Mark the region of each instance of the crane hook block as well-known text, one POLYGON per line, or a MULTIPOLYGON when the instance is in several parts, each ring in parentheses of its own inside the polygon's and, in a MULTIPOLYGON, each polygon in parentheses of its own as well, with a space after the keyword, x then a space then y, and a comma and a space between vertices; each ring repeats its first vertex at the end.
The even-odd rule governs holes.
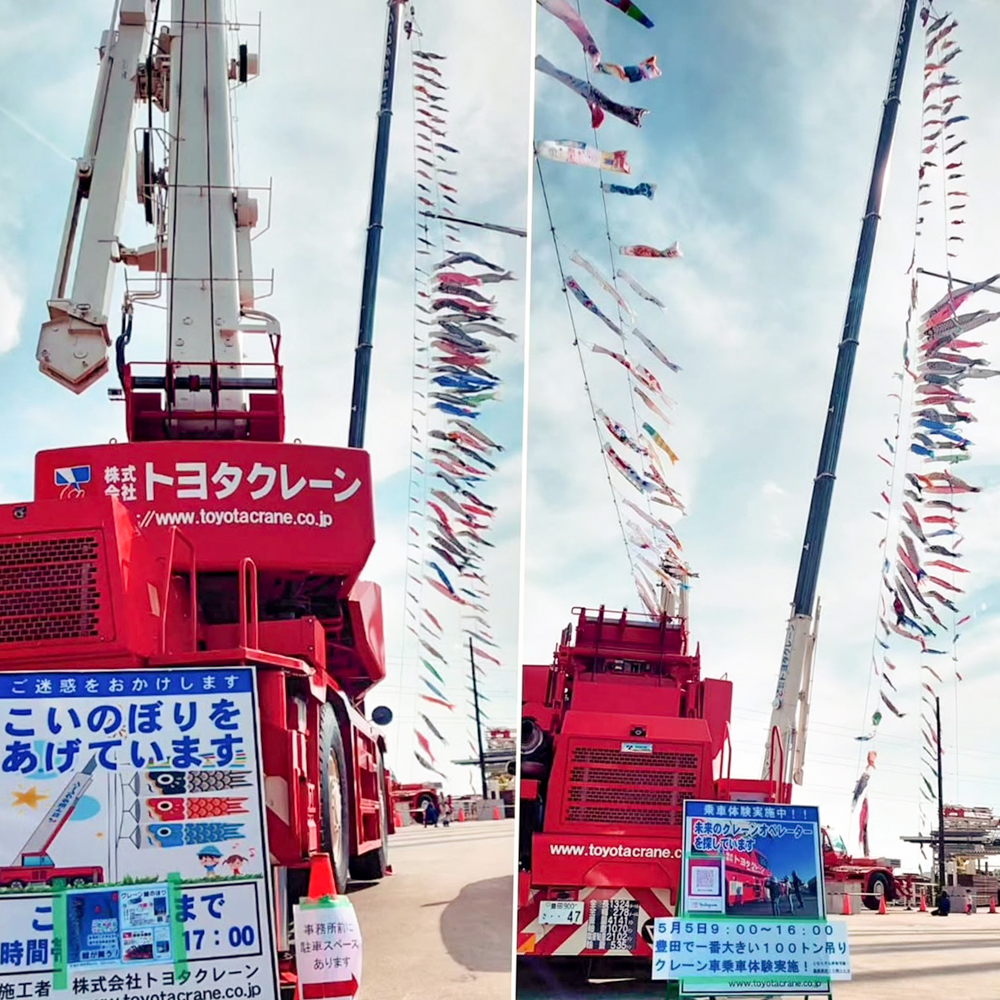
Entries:
POLYGON ((77 394, 82 393, 94 382, 104 375, 108 368, 108 356, 107 351, 110 341, 106 326, 99 326, 52 307, 50 311, 52 317, 41 329, 36 356, 41 372, 77 394))

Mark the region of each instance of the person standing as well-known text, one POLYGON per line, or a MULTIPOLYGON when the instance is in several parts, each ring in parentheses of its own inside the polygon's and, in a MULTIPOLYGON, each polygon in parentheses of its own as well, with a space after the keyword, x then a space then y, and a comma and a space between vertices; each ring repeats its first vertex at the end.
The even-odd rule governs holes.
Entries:
POLYGON ((772 915, 776 917, 780 915, 779 910, 779 887, 777 882, 771 874, 765 882, 765 887, 772 906, 772 915))
POLYGON ((797 871, 793 870, 791 884, 793 893, 800 909, 804 909, 804 903, 802 897, 802 890, 803 884, 797 873, 797 871))
POLYGON ((439 816, 437 805, 433 800, 428 800, 426 806, 424 816, 424 827, 432 826, 436 828, 438 824, 439 816))

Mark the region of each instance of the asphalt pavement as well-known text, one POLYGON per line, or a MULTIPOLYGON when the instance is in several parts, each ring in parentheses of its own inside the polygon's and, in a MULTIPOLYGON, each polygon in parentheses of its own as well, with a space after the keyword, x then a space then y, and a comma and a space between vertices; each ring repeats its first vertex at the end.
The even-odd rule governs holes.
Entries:
POLYGON ((513 820, 486 821, 426 829, 409 825, 390 838, 389 860, 394 873, 379 883, 352 883, 348 890, 362 928, 363 964, 359 1000, 511 1000, 515 825, 513 820))

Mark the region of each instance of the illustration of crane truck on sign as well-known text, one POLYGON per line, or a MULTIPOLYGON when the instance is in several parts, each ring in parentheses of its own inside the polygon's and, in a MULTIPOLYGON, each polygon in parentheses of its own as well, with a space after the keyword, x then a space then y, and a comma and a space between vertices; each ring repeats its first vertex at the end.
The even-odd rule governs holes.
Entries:
MULTIPOLYGON (((44 451, 36 456, 34 501, 0 506, 0 671, 33 671, 252 667, 256 678, 266 821, 282 982, 290 992, 297 981, 289 934, 294 906, 307 892, 312 862, 329 856, 338 893, 350 877, 378 881, 388 872, 388 839, 394 828, 383 735, 366 711, 366 699, 386 674, 380 587, 361 578, 375 541, 371 465, 363 444, 370 351, 359 351, 348 448, 286 443, 280 321, 257 308, 251 251, 258 201, 234 181, 230 91, 257 76, 257 57, 242 43, 231 52, 224 0, 172 0, 169 24, 150 0, 117 0, 114 21, 101 39, 99 77, 83 156, 77 162, 48 312, 36 349, 40 370, 65 388, 81 394, 111 370, 121 383, 108 394, 123 402, 127 441, 44 451), (134 308, 145 303, 165 319, 166 357, 142 363, 129 360, 134 308), (125 198, 131 177, 153 241, 135 248, 120 242, 125 198), (122 332, 111 345, 109 302, 118 265, 132 269, 122 310, 122 332)), ((62 811, 34 836, 2 878, 11 888, 51 880, 102 881, 101 869, 58 870, 45 852, 69 812, 62 811)), ((381 187, 374 185, 366 275, 377 269, 388 118, 380 117, 381 187)), ((369 350, 375 282, 364 294, 361 337, 369 350)), ((402 14, 388 3, 387 51, 394 51, 402 14)))
POLYGON ((103 868, 95 866, 58 867, 49 854, 49 849, 92 783, 97 761, 96 755, 78 772, 74 775, 21 849, 11 865, 0 867, 0 889, 21 890, 32 886, 49 885, 61 880, 74 887, 102 883, 104 878, 103 868))

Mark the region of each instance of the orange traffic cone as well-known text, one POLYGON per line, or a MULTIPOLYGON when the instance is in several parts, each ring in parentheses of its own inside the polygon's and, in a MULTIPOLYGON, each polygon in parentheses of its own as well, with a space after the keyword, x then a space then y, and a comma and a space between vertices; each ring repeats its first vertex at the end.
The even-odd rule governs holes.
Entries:
POLYGON ((457 822, 465 822, 465 817, 464 810, 460 809, 457 816, 457 822))
POLYGON ((493 820, 501 820, 501 815, 499 807, 494 807, 493 814, 493 820))
POLYGON ((879 898, 879 902, 878 913, 881 915, 886 915, 887 911, 886 909, 885 896, 881 895, 879 898))
POLYGON ((921 892, 919 902, 919 911, 925 913, 927 912, 926 895, 921 892))
POLYGON ((318 900, 322 898, 336 896, 337 891, 329 855, 324 853, 312 856, 310 860, 310 877, 308 891, 308 897, 312 900, 318 900))
POLYGON ((989 912, 993 914, 997 913, 996 899, 991 895, 989 905, 989 912))
POLYGON ((843 897, 843 901, 842 914, 846 916, 852 915, 850 899, 850 894, 845 890, 843 897))

